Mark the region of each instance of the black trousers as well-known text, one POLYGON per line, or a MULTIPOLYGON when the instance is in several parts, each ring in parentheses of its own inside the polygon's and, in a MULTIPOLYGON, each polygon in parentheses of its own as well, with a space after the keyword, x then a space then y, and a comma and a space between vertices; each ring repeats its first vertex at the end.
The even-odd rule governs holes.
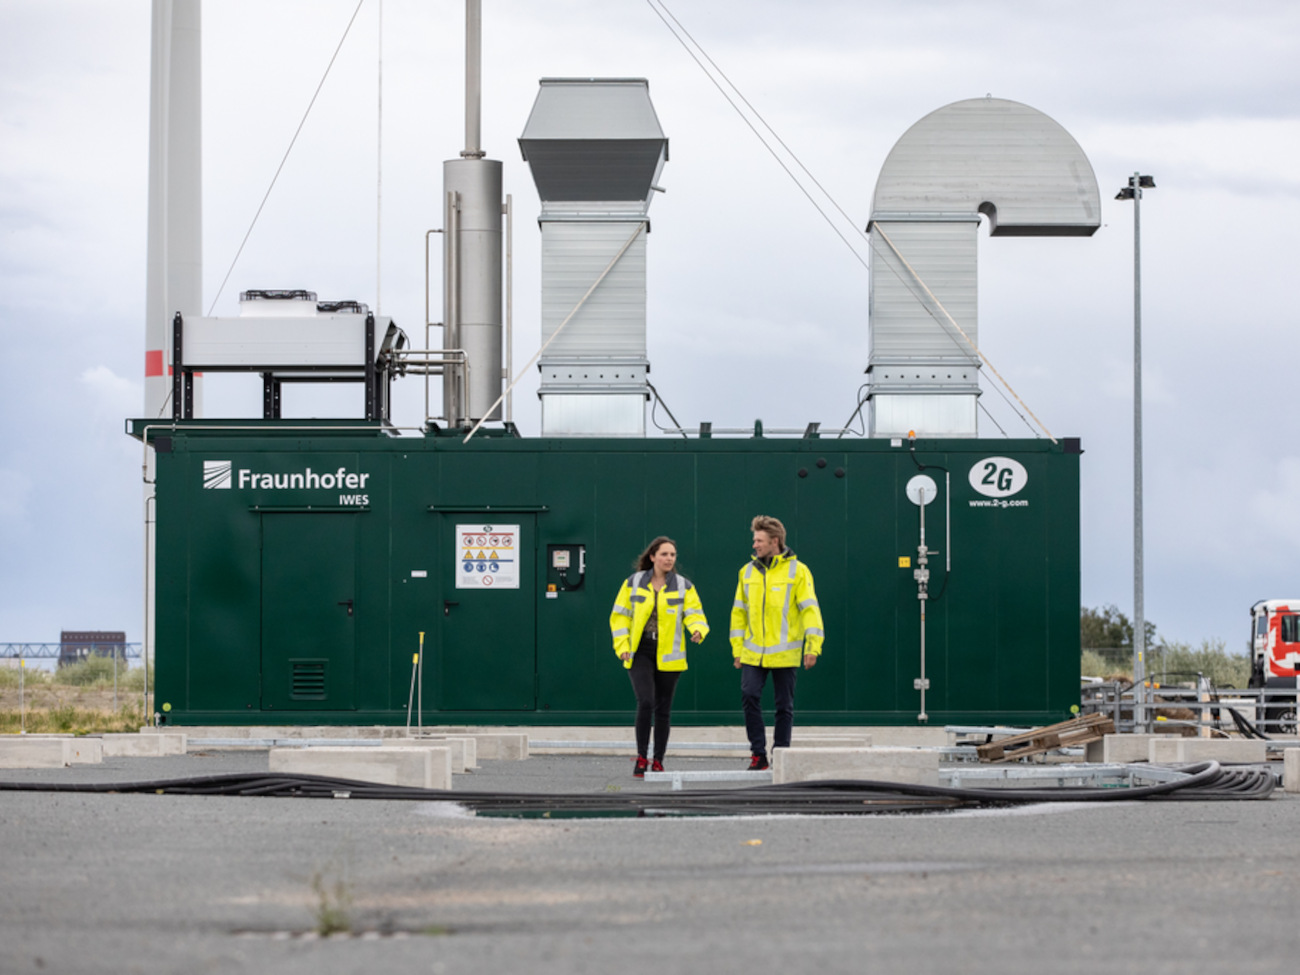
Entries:
POLYGON ((671 728, 671 705, 681 671, 662 671, 658 669, 654 644, 644 644, 634 656, 629 674, 637 702, 635 729, 638 756, 647 757, 652 724, 654 729, 654 758, 661 761, 665 753, 671 728))
POLYGON ((773 668, 744 664, 741 669, 742 708, 752 755, 766 756, 766 730, 761 705, 761 695, 769 673, 772 677, 775 700, 775 710, 774 747, 789 747, 792 736, 794 696, 798 667, 773 668))

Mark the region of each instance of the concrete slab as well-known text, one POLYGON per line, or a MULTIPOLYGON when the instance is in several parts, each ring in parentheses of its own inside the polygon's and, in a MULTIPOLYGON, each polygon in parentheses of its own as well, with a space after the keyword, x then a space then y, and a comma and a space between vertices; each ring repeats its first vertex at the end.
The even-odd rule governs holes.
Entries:
POLYGON ((524 732, 507 733, 470 733, 466 736, 476 739, 477 757, 483 759, 508 760, 520 760, 527 759, 529 755, 528 734, 524 732))
POLYGON ((1283 789, 1289 793, 1300 793, 1300 748, 1286 748, 1283 754, 1284 773, 1283 778, 1283 789))
POLYGON ((471 771, 477 767, 477 742, 474 738, 467 736, 441 735, 430 739, 436 741, 459 742, 463 751, 463 761, 465 771, 471 771))
POLYGON ((1173 738, 1178 736, 1170 734, 1156 734, 1134 733, 1132 734, 1107 734, 1103 739, 1086 743, 1085 748, 1085 761, 1091 763, 1124 764, 1150 761, 1150 741, 1156 738, 1173 738))
POLYGON ((760 771, 751 771, 743 769, 735 770, 715 770, 646 772, 644 778, 646 783, 663 782, 670 782, 673 791, 680 791, 684 783, 693 782, 743 782, 753 785, 771 784, 773 780, 772 770, 760 771))
POLYGON ((71 745, 70 756, 71 764, 77 765, 82 764, 99 764, 103 762, 103 745, 101 739, 89 737, 75 737, 69 740, 71 745))
POLYGON ((0 768, 16 769, 33 768, 61 768, 72 764, 73 742, 72 738, 33 738, 21 735, 17 736, 7 735, 0 738, 0 768))
MULTIPOLYGON (((336 741, 367 738, 383 739, 407 737, 405 725, 358 725, 318 726, 268 725, 219 726, 184 726, 190 739, 219 739, 223 744, 211 747, 240 750, 234 739, 249 738, 263 742, 249 748, 265 748, 266 739, 322 739, 336 741)), ((550 726, 528 728, 528 754, 635 754, 631 712, 629 708, 626 727, 550 726), (534 741, 552 741, 570 743, 607 742, 611 744, 587 748, 533 746, 534 741)), ((869 737, 872 745, 895 747, 936 747, 946 745, 949 739, 944 727, 913 726, 808 726, 795 727, 795 744, 810 737, 869 737)), ((747 752, 747 737, 737 708, 735 724, 718 726, 674 727, 669 750, 691 755, 730 758, 747 752)), ((518 727, 494 725, 435 725, 426 722, 419 734, 413 725, 412 736, 466 736, 522 733, 518 727)), ((147 730, 154 733, 181 730, 177 725, 147 730)), ((489 745, 478 749, 477 758, 488 758, 489 745)))
POLYGON ((151 757, 181 755, 187 754, 188 746, 188 735, 182 732, 159 732, 148 733, 106 733, 101 736, 104 757, 151 757))
POLYGON ((906 748, 806 748, 793 747, 774 751, 773 784, 831 779, 866 779, 914 784, 939 785, 939 754, 935 751, 906 748))
POLYGON ((451 756, 451 770, 453 774, 465 773, 467 769, 473 767, 471 753, 476 751, 476 743, 473 739, 457 738, 421 738, 412 737, 385 739, 384 747, 436 747, 449 749, 451 756), (471 764, 467 765, 467 756, 471 764))
POLYGON ((102 741, 97 737, 76 736, 69 733, 39 733, 23 736, 27 739, 67 740, 73 743, 73 748, 70 754, 70 764, 98 764, 103 762, 102 741))
POLYGON ((873 737, 868 734, 862 734, 838 736, 824 735, 798 734, 792 736, 791 747, 806 748, 868 748, 873 746, 873 737))
POLYGON ((1227 763, 1261 763, 1267 760, 1265 740, 1234 739, 1168 738, 1156 737, 1149 742, 1149 762, 1164 764, 1181 764, 1208 761, 1215 761, 1227 763))
POLYGON ((451 750, 446 747, 385 746, 338 746, 273 748, 269 750, 269 770, 273 772, 328 776, 383 784, 447 790, 451 789, 451 750))

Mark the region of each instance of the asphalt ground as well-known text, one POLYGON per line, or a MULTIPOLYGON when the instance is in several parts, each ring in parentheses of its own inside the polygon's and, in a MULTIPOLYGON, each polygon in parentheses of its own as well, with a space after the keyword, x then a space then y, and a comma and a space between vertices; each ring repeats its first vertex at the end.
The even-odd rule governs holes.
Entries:
MULTIPOLYGON (((1266 801, 1075 803, 937 813, 840 816, 513 818, 474 816, 429 802, 0 791, 0 972, 299 972, 317 975, 357 972, 737 972, 1294 972, 1300 953, 1296 909, 1300 886, 1300 797, 1278 793, 1266 801), (347 933, 320 939, 315 929, 331 913, 346 922, 347 933)), ((558 793, 670 787, 635 782, 626 758, 560 755, 510 762, 481 761, 479 771, 454 777, 456 790, 558 793)), ((211 751, 173 758, 119 759, 65 769, 0 771, 3 781, 124 782, 267 770, 266 751, 211 751)), ((675 759, 669 768, 734 768, 744 759, 675 759)))

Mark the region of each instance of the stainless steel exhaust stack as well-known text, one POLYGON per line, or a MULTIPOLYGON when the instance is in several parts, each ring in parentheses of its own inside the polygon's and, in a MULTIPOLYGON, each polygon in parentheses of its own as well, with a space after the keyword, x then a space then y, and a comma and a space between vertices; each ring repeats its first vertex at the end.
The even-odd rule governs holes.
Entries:
POLYGON ((480 420, 500 420, 500 409, 492 409, 502 391, 502 227, 503 221, 502 162, 485 158, 480 144, 481 92, 481 5, 479 0, 466 0, 466 146, 458 159, 444 161, 444 348, 465 350, 465 365, 447 366, 444 376, 444 415, 451 427, 463 427, 480 420))

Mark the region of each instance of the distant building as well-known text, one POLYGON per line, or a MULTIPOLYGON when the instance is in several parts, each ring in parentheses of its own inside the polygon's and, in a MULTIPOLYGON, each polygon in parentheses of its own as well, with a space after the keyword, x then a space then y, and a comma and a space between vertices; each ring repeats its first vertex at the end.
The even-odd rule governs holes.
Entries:
POLYGON ((92 655, 125 660, 126 650, 126 635, 124 631, 61 631, 58 667, 85 660, 92 655))

